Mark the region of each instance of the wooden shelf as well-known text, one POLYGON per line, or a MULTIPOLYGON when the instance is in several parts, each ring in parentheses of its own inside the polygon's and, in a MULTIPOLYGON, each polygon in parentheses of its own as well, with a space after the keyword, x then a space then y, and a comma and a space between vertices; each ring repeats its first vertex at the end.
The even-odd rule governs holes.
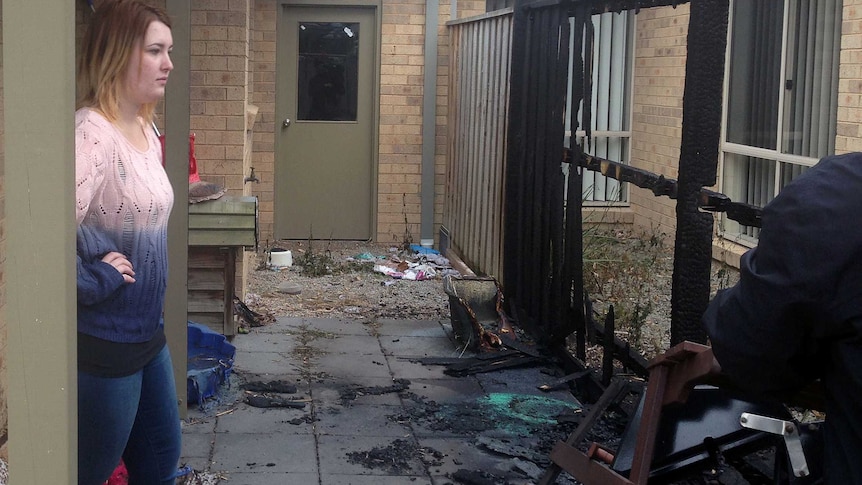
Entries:
POLYGON ((256 247, 258 242, 258 206, 256 197, 245 196, 241 197, 224 196, 218 199, 189 205, 189 246, 229 246, 256 247))

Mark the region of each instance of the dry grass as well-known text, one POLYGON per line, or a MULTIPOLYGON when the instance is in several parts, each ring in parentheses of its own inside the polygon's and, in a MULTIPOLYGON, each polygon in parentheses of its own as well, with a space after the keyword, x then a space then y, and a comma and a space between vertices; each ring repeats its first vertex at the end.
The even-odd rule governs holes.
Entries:
MULTIPOLYGON (((668 235, 655 231, 637 233, 629 230, 590 228, 584 232, 584 266, 585 288, 594 306, 594 319, 602 323, 611 305, 614 309, 616 334, 648 359, 668 349, 670 341, 670 328, 673 262, 673 248, 668 235)), ((730 286, 738 279, 738 270, 715 263, 711 276, 712 291, 730 286)))

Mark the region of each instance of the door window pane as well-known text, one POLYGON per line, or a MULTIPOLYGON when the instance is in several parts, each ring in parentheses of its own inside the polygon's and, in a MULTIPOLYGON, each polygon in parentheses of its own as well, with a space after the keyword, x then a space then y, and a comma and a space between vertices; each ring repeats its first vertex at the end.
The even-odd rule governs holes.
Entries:
POLYGON ((317 22, 301 22, 299 26, 299 56, 297 92, 298 108, 297 119, 315 121, 356 121, 357 111, 359 23, 317 22))

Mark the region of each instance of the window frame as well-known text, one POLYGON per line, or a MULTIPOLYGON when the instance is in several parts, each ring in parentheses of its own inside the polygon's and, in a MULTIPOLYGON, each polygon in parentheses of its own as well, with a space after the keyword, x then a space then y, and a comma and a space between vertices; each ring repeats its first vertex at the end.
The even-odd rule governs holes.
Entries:
MULTIPOLYGON (((725 55, 725 73, 723 85, 722 115, 717 184, 720 191, 727 193, 725 186, 729 160, 733 156, 751 157, 764 160, 772 163, 774 168, 772 199, 780 192, 782 185, 781 179, 783 165, 791 165, 808 168, 816 164, 821 158, 796 155, 782 152, 785 148, 787 96, 788 90, 781 87, 784 81, 778 86, 777 127, 775 149, 770 149, 740 144, 728 141, 728 121, 730 101, 730 92, 734 9, 739 0, 731 0, 730 5, 727 38, 727 47, 725 55)), ((724 239, 752 248, 757 245, 757 237, 745 234, 739 230, 742 226, 723 215, 716 220, 717 233, 724 239)), ((779 74, 782 80, 786 80, 790 75, 788 61, 791 31, 790 22, 792 0, 783 0, 783 11, 781 49, 779 74)), ((836 64, 836 70, 840 65, 840 59, 836 64)), ((749 190, 748 186, 740 189, 749 190)), ((837 118, 831 121, 837 122, 837 118)))
MULTIPOLYGON (((594 61, 610 64, 623 70, 623 79, 617 82, 617 88, 621 90, 618 100, 608 99, 608 115, 617 117, 622 128, 618 130, 607 130, 591 129, 591 136, 589 153, 593 153, 598 140, 623 139, 618 161, 607 156, 601 157, 625 164, 630 163, 632 150, 632 113, 633 101, 636 28, 637 22, 633 11, 609 12, 590 16, 594 24, 603 16, 625 15, 625 43, 623 47, 623 55, 621 60, 607 54, 613 47, 601 42, 596 37, 593 57, 594 61), (616 113, 609 113, 613 104, 618 104, 616 113)), ((614 194, 609 194, 605 191, 600 198, 588 192, 588 180, 584 179, 581 194, 583 207, 604 206, 625 207, 630 206, 628 183, 616 181, 599 173, 594 173, 594 180, 603 180, 606 185, 610 179, 619 190, 614 201, 614 194)), ((569 114, 566 118, 565 142, 568 146, 572 134, 569 114)), ((582 143, 586 137, 586 129, 580 128, 574 132, 578 143, 582 143)), ((598 99, 594 89, 592 100, 592 111, 594 119, 598 114, 597 105, 598 99)), ((574 52, 570 49, 568 72, 570 82, 572 77, 574 52)), ((567 106, 571 106, 571 82, 568 83, 567 98, 567 106)), ((594 76, 598 76, 599 69, 594 67, 594 76)), ((568 166, 564 166, 565 175, 568 176, 568 166)), ((601 35, 602 29, 593 29, 601 35)), ((570 48, 573 44, 573 37, 570 37, 570 48)), ((579 115, 583 115, 583 110, 579 108, 579 115)), ((613 67, 605 66, 612 71, 613 67)), ((580 120, 582 128, 584 122, 580 120)), ((573 35, 575 29, 571 29, 573 35)))

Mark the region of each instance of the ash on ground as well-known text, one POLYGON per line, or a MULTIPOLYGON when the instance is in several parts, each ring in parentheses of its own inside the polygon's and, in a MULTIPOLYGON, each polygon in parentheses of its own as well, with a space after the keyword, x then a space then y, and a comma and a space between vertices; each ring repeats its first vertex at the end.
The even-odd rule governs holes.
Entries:
MULTIPOLYGON (((312 266, 324 269, 321 275, 311 275, 300 263, 288 268, 273 269, 266 264, 265 252, 260 252, 250 266, 246 303, 260 313, 280 316, 346 318, 374 323, 377 319, 450 320, 449 302, 440 278, 416 281, 400 279, 374 271, 375 262, 385 259, 407 259, 413 257, 397 247, 370 243, 314 241, 312 248, 307 243, 278 241, 278 246, 292 251, 295 263, 312 254, 312 266), (287 286, 296 291, 285 292, 278 289, 287 286)), ((593 304, 596 321, 602 321, 610 305, 614 305, 618 323, 617 335, 649 358, 669 348, 669 337, 673 249, 661 235, 646 235, 615 231, 585 235, 584 272, 585 286, 593 304)), ((528 432, 500 433, 501 423, 507 423, 471 401, 441 404, 412 394, 407 388, 391 388, 380 392, 395 392, 414 403, 405 412, 390 419, 435 431, 457 432, 479 448, 524 462, 521 468, 546 467, 550 450, 557 441, 566 439, 577 426, 580 418, 576 413, 556 422, 524 425, 528 432)), ((398 470, 410 470, 423 465, 422 457, 435 459, 434 449, 410 449, 409 442, 354 453, 350 458, 370 468, 394 467, 398 470)), ((583 451, 593 441, 615 450, 629 420, 631 409, 610 408, 579 447, 583 451)), ((523 483, 528 473, 520 469, 504 477, 482 477, 469 470, 448 477, 458 483, 523 483)), ((710 275, 713 290, 732 285, 738 277, 734 269, 717 264, 710 275)), ((588 349, 587 366, 601 369, 601 348, 594 345, 588 349)), ((341 394, 342 404, 346 405, 369 389, 350 388, 341 394)), ((558 483, 570 483, 568 475, 562 474, 558 483)))
POLYGON ((367 468, 384 470, 391 475, 401 475, 413 473, 421 473, 423 467, 441 465, 444 454, 429 447, 422 447, 415 443, 404 439, 396 439, 389 445, 385 447, 375 447, 367 451, 359 451, 347 453, 348 462, 359 464, 367 468))

